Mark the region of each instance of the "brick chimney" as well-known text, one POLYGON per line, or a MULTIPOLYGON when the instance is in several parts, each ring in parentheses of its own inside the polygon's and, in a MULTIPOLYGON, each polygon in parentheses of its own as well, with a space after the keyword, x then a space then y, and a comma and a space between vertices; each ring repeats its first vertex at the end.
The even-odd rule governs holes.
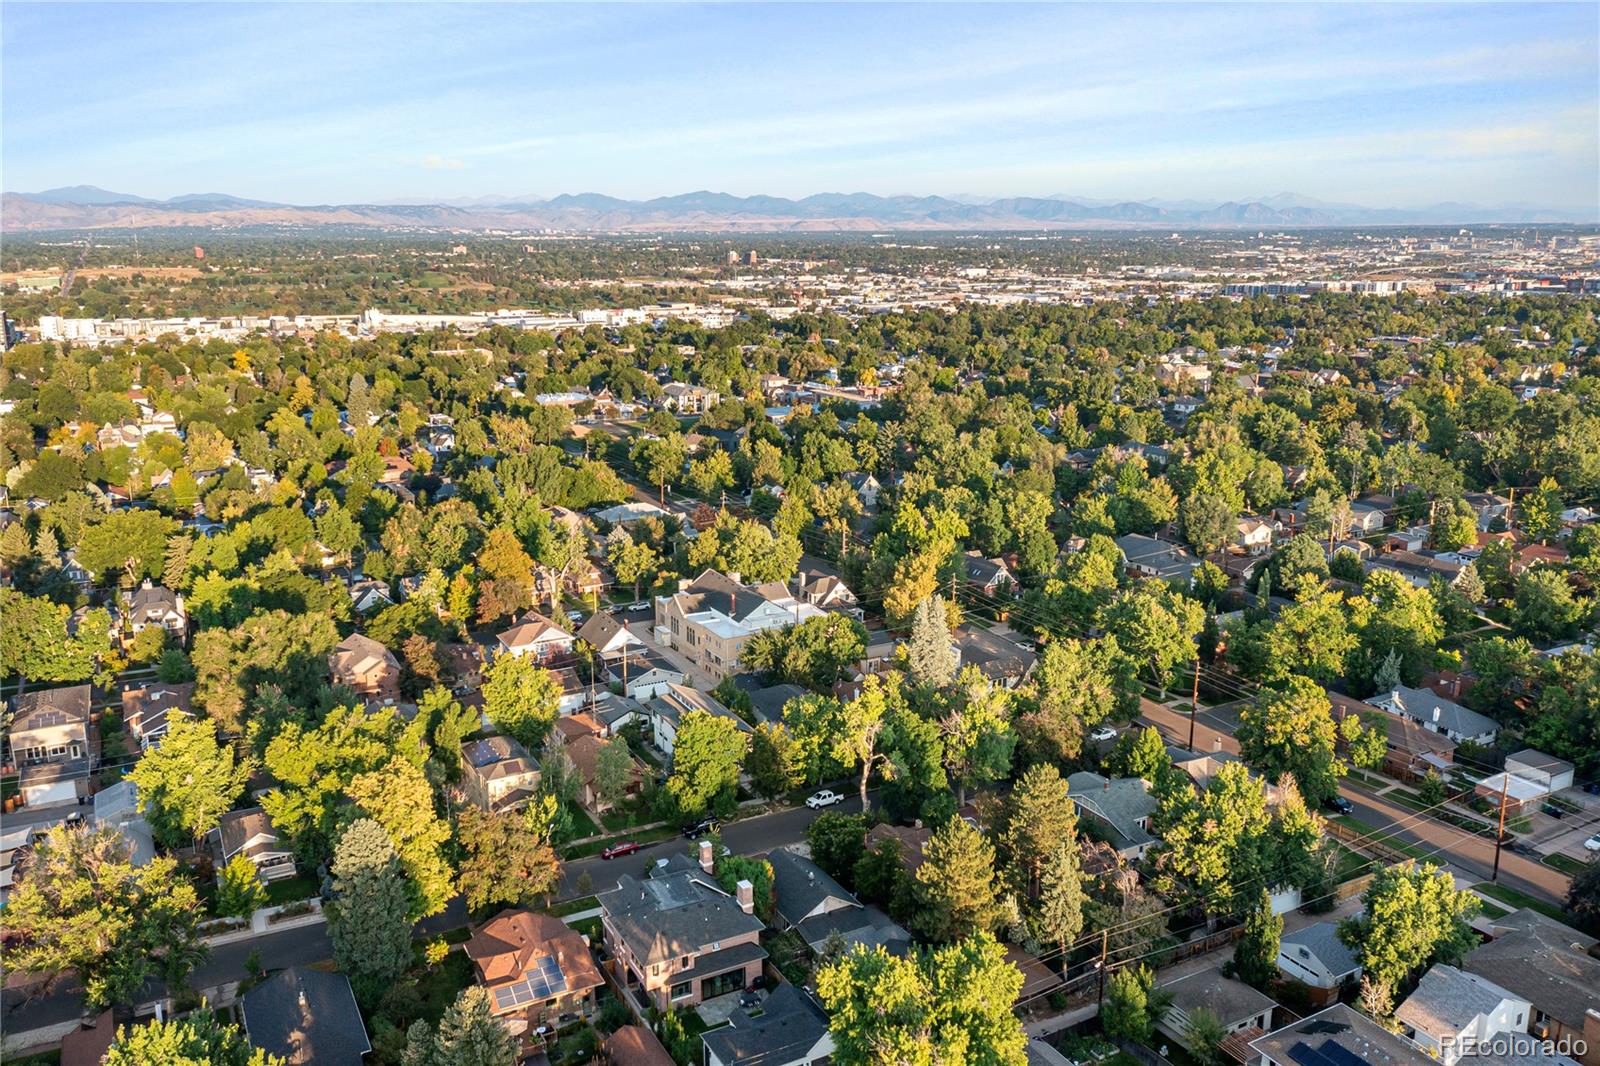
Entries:
POLYGON ((714 862, 713 843, 708 839, 702 839, 698 845, 698 852, 699 862, 703 870, 709 874, 714 870, 714 862))
POLYGON ((742 911, 747 914, 754 914, 753 885, 749 880, 742 879, 736 883, 736 897, 742 911))

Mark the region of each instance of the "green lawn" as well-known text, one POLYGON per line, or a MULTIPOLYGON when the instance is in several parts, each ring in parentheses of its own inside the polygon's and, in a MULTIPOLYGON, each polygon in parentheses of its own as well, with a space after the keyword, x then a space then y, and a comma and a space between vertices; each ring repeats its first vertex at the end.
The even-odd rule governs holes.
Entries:
POLYGON ((1492 919, 1498 919, 1507 916, 1512 911, 1485 900, 1480 900, 1480 905, 1481 913, 1492 919))
POLYGON ((1526 908, 1534 910, 1564 924, 1570 921, 1560 907, 1537 899, 1527 894, 1511 888, 1491 882, 1480 882, 1470 886, 1473 890, 1509 905, 1514 909, 1526 908))
POLYGON ((1359 876, 1367 871, 1372 861, 1336 841, 1335 843, 1340 852, 1338 864, 1335 870, 1335 882, 1340 884, 1359 876))
POLYGON ((592 909, 599 905, 597 897, 593 895, 588 895, 561 903, 549 908, 549 913, 555 916, 560 917, 586 910, 592 909))
POLYGON ((588 813, 581 807, 575 803, 568 806, 568 811, 571 821, 571 834, 570 839, 581 840, 598 834, 600 830, 588 813))
POLYGON ((1571 876, 1576 876, 1584 872, 1588 866, 1585 862, 1563 854, 1549 854, 1542 859, 1543 863, 1571 876))
POLYGON ((1437 860, 1423 849, 1407 843, 1397 837, 1379 832, 1361 820, 1349 815, 1337 815, 1332 820, 1364 836, 1369 840, 1387 846, 1416 860, 1437 860))
POLYGON ((309 875, 301 874, 294 877, 266 883, 266 892, 267 906, 278 906, 315 897, 320 894, 320 883, 309 875))

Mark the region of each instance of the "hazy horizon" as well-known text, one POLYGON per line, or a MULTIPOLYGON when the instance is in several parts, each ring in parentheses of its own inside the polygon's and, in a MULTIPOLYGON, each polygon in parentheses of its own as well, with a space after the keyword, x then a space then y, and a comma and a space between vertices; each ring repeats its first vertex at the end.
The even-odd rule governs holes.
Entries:
POLYGON ((887 6, 111 5, 7 3, 1 33, 4 189, 30 191, 85 184, 156 199, 207 191, 287 204, 416 203, 589 191, 636 201, 700 190, 798 198, 829 191, 994 198, 1060 195, 1102 201, 1232 201, 1283 194, 1374 208, 1518 204, 1592 212, 1600 196, 1600 8, 1579 4, 1383 5, 887 6))

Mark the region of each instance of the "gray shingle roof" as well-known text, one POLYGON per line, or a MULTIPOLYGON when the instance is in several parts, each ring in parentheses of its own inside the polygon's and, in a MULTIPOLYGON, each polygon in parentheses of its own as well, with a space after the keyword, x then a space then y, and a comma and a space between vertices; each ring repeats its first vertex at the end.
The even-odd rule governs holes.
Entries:
POLYGON ((1079 771, 1068 776, 1069 795, 1080 808, 1111 827, 1122 847, 1149 844, 1155 839, 1139 823, 1153 812, 1158 804, 1156 798, 1149 792, 1147 783, 1138 778, 1109 779, 1089 771, 1079 771))
POLYGON ((347 978, 341 974, 292 967, 270 977, 243 995, 242 1014, 251 1043, 273 1055, 281 1056, 291 1066, 361 1066, 363 1056, 371 1047, 347 978))
POLYGON ((752 914, 746 914, 735 899, 714 886, 707 875, 681 871, 641 881, 625 874, 620 878, 616 890, 599 895, 600 904, 611 924, 637 958, 649 964, 700 952, 712 943, 763 930, 764 924, 752 914))
POLYGON ((1276 1006, 1273 1000, 1250 986, 1209 971, 1189 975, 1161 986, 1172 995, 1172 1005, 1188 1014, 1202 1007, 1215 1013, 1226 1028, 1276 1006))
POLYGON ((1341 1003, 1271 1033, 1252 1042, 1250 1048, 1268 1055, 1277 1063, 1297 1062, 1290 1052, 1297 1044, 1304 1044, 1312 1050, 1326 1053, 1328 1048, 1336 1047, 1355 1056, 1358 1061, 1393 1066, 1437 1066, 1437 1062, 1414 1044, 1384 1029, 1376 1023, 1341 1003))
POLYGON ((859 905, 855 897, 810 859, 788 850, 775 850, 767 856, 773 870, 776 911, 789 924, 796 925, 829 897, 859 905))
POLYGON ((1349 947, 1338 938, 1336 925, 1331 922, 1318 922, 1289 933, 1284 933, 1280 938, 1280 947, 1292 946, 1305 948, 1327 968, 1333 976, 1338 977, 1360 968, 1360 964, 1349 947))
POLYGON ((735 1013, 727 1027, 705 1033, 702 1038, 705 1045, 721 1062, 729 1065, 758 1061, 764 1066, 784 1066, 802 1057, 825 1036, 828 1030, 828 1021, 822 1009, 804 993, 786 982, 773 991, 764 1001, 762 1015, 751 1019, 735 1013))
POLYGON ((1468 973, 1449 965, 1437 964, 1424 974, 1417 987, 1396 1012, 1395 1018, 1417 1030, 1435 1037, 1457 1034, 1478 1016, 1494 1012, 1503 1000, 1519 998, 1482 976, 1468 973))
POLYGON ((1493 922, 1497 938, 1473 950, 1463 962, 1463 970, 1486 977, 1567 1026, 1581 1031, 1587 1010, 1600 1010, 1600 961, 1587 954, 1595 939, 1531 910, 1523 909, 1493 922))
POLYGON ((1425 724, 1434 723, 1439 729, 1449 731, 1461 736, 1475 736, 1498 731, 1498 722, 1440 696, 1430 690, 1400 686, 1387 697, 1378 697, 1384 702, 1394 702, 1398 711, 1425 724))

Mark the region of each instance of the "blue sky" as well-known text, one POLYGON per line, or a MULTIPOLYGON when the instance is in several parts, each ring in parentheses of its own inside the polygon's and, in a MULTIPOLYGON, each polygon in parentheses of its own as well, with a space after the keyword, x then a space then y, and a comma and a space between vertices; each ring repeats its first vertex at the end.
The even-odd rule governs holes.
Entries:
POLYGON ((859 6, 853 5, 104 5, 5 3, 0 25, 0 178, 8 191, 84 183, 155 197, 210 190, 300 204, 593 191, 640 198, 699 189, 798 196, 820 191, 1221 199, 1292 192, 1327 200, 1402 207, 1450 200, 1593 208, 1600 199, 1600 4, 859 6))

